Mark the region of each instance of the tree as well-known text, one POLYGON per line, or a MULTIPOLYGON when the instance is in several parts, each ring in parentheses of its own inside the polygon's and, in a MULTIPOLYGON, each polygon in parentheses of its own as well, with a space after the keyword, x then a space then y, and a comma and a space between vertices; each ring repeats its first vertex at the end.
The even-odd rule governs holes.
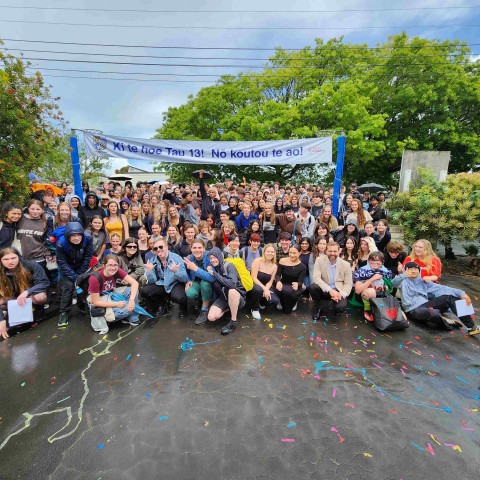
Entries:
MULTIPOLYGON (((332 39, 325 43, 317 38, 315 46, 293 52, 278 49, 262 72, 220 77, 215 85, 202 89, 182 106, 170 108, 164 115, 162 127, 157 130, 156 138, 195 140, 268 140, 315 137, 320 130, 344 131, 347 137, 344 181, 374 181, 388 186, 394 184, 404 149, 425 150, 448 150, 453 153, 449 171, 479 170, 480 132, 480 88, 477 62, 469 62, 469 49, 464 43, 413 38, 402 33, 391 37, 384 44, 373 47, 344 43, 342 39, 332 39)), ((212 171, 215 181, 230 176, 238 180, 244 175, 260 180, 309 181, 331 180, 333 171, 312 165, 276 166, 202 166, 212 171)), ((163 163, 162 167, 176 180, 183 179, 200 166, 163 163)))
POLYGON ((440 240, 448 249, 454 238, 460 241, 475 241, 480 239, 480 172, 448 175, 445 182, 437 182, 431 171, 419 169, 419 178, 415 184, 411 185, 410 191, 398 194, 396 198, 390 202, 390 207, 393 211, 393 218, 406 228, 405 237, 408 242, 412 243, 420 237, 434 242, 440 240))
POLYGON ((129 166, 127 165, 115 170, 116 175, 117 174, 128 173, 129 169, 129 166))
POLYGON ((65 125, 65 121, 57 104, 58 98, 53 98, 49 88, 45 86, 41 74, 27 75, 26 68, 29 64, 18 58, 5 54, 0 50, 0 202, 7 200, 14 200, 21 201, 28 194, 29 174, 41 166, 51 151, 56 149, 62 140, 61 133, 65 125))

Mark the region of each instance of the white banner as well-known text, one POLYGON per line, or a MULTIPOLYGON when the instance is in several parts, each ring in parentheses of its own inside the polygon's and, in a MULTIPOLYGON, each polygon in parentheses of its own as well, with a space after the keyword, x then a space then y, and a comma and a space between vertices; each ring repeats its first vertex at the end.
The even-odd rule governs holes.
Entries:
POLYGON ((199 141, 177 140, 143 139, 113 136, 83 132, 86 152, 88 156, 114 157, 118 158, 181 163, 247 165, 282 165, 324 163, 330 163, 332 159, 332 137, 311 138, 307 139, 260 141, 199 141))

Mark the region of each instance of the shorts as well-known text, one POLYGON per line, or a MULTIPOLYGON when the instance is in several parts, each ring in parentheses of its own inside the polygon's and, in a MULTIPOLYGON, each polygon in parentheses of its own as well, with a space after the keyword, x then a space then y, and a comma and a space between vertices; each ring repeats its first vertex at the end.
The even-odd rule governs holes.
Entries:
MULTIPOLYGON (((225 311, 229 309, 228 301, 222 296, 218 297, 212 305, 218 307, 220 310, 225 311)), ((240 298, 238 308, 239 311, 245 306, 246 302, 245 298, 241 295, 240 298)))

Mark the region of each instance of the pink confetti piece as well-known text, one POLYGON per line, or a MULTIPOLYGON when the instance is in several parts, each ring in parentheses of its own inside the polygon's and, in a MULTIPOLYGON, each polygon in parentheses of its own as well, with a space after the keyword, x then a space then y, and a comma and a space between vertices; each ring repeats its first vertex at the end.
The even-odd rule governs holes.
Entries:
POLYGON ((282 438, 281 441, 283 442, 287 442, 291 443, 295 442, 295 439, 287 438, 282 438))
POLYGON ((353 404, 347 403, 345 403, 345 406, 350 406, 353 410, 355 408, 353 404))
POLYGON ((334 399, 336 395, 336 389, 333 389, 332 396, 334 399))
POLYGON ((473 428, 461 427, 461 429, 469 431, 473 431, 474 429, 473 428))
POLYGON ((433 456, 435 456, 435 454, 432 447, 430 443, 427 443, 427 448, 425 448, 425 451, 428 451, 433 456))
POLYGON ((373 363, 373 365, 380 369, 382 369, 382 367, 375 363, 373 363))

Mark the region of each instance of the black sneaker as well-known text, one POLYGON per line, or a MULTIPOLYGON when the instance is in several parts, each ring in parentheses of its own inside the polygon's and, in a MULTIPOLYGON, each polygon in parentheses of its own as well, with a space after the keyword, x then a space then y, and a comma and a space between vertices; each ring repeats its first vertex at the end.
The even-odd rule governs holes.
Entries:
POLYGON ((200 313, 196 319, 195 322, 196 325, 202 325, 206 323, 208 319, 208 311, 204 310, 201 310, 200 313))
POLYGON ((314 321, 318 321, 320 319, 321 315, 321 309, 319 308, 320 309, 316 309, 315 313, 313 314, 312 318, 314 321))
POLYGON ((470 328, 468 328, 468 333, 471 337, 472 336, 480 334, 480 324, 477 324, 470 328))
POLYGON ((187 314, 187 308, 183 307, 180 307, 179 312, 179 318, 184 318, 187 314))
POLYGON ((68 315, 66 312, 62 312, 58 321, 58 327, 64 327, 68 325, 69 321, 68 315))
POLYGON ((233 332, 233 331, 237 326, 238 322, 236 321, 230 321, 229 323, 222 328, 221 333, 223 335, 227 335, 233 332))
POLYGON ((159 306, 155 314, 155 316, 161 316, 169 314, 168 303, 164 303, 166 304, 159 306))

